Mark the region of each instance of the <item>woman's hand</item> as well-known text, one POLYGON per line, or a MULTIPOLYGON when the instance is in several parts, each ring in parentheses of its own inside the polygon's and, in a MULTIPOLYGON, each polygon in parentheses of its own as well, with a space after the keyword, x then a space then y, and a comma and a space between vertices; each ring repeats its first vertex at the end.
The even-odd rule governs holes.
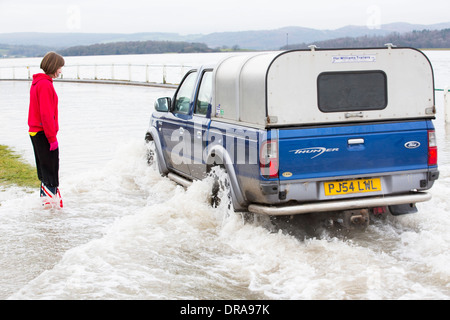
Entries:
POLYGON ((58 141, 54 141, 56 142, 50 143, 50 151, 53 151, 57 149, 58 147, 58 141))

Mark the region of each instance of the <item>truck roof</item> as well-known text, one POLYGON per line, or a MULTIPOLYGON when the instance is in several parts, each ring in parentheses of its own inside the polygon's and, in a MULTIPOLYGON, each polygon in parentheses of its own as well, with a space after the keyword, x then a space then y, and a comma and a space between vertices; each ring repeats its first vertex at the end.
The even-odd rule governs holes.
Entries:
POLYGON ((434 118, 435 112, 433 69, 430 62, 422 51, 411 48, 398 48, 390 45, 382 48, 326 49, 296 50, 280 52, 260 52, 228 57, 219 62, 214 70, 213 85, 212 117, 222 121, 241 122, 260 127, 268 127, 373 121, 401 119, 434 118))

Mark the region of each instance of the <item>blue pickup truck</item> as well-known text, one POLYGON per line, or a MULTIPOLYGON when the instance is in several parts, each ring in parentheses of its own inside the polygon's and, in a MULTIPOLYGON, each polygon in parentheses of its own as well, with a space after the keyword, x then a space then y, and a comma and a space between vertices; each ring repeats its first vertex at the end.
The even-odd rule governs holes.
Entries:
POLYGON ((226 171, 230 197, 234 210, 276 216, 330 212, 345 212, 352 223, 367 224, 370 212, 389 212, 395 215, 416 212, 415 203, 429 201, 431 195, 426 192, 439 177, 435 131, 432 121, 435 117, 434 80, 432 67, 426 56, 419 50, 388 45, 382 48, 348 49, 318 49, 248 53, 228 57, 216 64, 192 69, 184 77, 173 97, 165 97, 157 99, 145 139, 149 145, 149 160, 156 164, 161 174, 185 186, 197 179, 204 179, 217 165, 226 171))

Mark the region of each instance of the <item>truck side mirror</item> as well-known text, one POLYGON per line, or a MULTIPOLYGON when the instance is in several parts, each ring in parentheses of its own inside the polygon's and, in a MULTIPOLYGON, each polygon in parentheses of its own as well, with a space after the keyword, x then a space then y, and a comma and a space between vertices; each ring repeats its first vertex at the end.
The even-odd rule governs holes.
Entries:
POLYGON ((154 106, 155 106, 155 110, 159 112, 168 112, 171 104, 171 98, 167 97, 163 97, 165 98, 160 98, 156 100, 154 106))

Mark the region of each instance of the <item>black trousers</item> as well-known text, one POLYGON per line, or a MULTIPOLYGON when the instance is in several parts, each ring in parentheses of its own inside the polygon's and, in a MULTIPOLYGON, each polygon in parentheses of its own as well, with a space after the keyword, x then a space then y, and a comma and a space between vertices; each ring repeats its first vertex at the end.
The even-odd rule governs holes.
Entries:
POLYGON ((38 179, 46 186, 52 188, 57 188, 59 185, 59 148, 53 151, 50 151, 50 145, 43 131, 40 131, 35 136, 31 136, 30 135, 34 151, 36 163, 38 179))

